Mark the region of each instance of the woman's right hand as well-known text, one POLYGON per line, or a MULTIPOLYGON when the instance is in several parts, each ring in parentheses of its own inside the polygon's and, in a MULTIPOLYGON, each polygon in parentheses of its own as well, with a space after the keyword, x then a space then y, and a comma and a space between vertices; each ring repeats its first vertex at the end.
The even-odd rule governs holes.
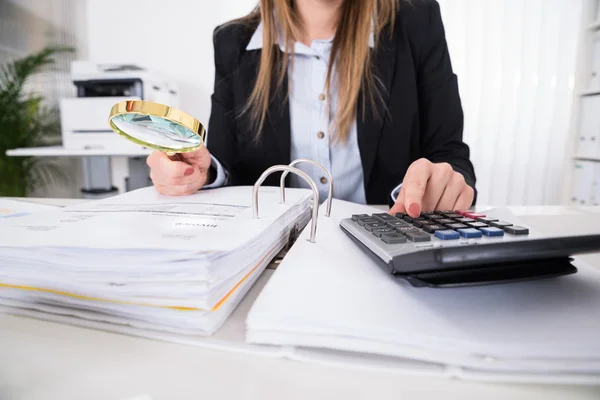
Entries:
POLYGON ((207 181, 208 171, 211 164, 211 157, 209 152, 204 146, 193 152, 183 153, 179 153, 180 158, 184 161, 170 159, 164 152, 156 151, 150 154, 147 158, 147 164, 150 168, 150 177, 154 185, 159 193, 164 195, 177 196, 192 194, 202 188, 207 181))

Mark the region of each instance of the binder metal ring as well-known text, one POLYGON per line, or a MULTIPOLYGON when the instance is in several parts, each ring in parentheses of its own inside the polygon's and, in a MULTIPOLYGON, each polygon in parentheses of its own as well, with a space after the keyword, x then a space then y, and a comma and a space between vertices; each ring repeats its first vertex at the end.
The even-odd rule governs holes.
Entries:
MULTIPOLYGON (((330 216, 332 203, 333 193, 333 180, 330 171, 321 164, 313 160, 307 159, 298 159, 291 162, 289 165, 291 168, 300 163, 309 163, 319 167, 323 170, 328 177, 329 186, 329 190, 327 200, 326 212, 325 216, 328 217, 330 216)), ((285 171, 281 176, 280 182, 281 194, 281 202, 285 204, 285 179, 289 172, 290 171, 285 171)))
POLYGON ((291 172, 301 177, 310 185, 313 192, 313 199, 312 212, 311 225, 310 242, 314 243, 315 241, 318 215, 319 201, 319 192, 315 183, 306 173, 299 169, 288 165, 275 165, 264 171, 254 185, 253 190, 253 215, 256 220, 259 216, 258 207, 258 196, 259 188, 268 176, 274 172, 283 171, 291 172))

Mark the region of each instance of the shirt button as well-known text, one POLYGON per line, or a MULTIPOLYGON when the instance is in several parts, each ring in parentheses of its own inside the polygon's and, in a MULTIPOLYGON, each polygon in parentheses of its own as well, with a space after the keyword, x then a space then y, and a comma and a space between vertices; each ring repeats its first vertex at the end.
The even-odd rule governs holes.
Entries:
POLYGON ((324 137, 324 133, 321 131, 319 131, 317 135, 319 139, 323 139, 324 137))
POLYGON ((319 98, 320 101, 324 101, 325 100, 325 96, 324 94, 320 94, 318 98, 319 98))
POLYGON ((321 58, 317 55, 314 56, 316 60, 319 60, 321 58))
POLYGON ((326 184, 328 182, 326 178, 325 177, 321 177, 320 180, 320 181, 322 184, 326 184))

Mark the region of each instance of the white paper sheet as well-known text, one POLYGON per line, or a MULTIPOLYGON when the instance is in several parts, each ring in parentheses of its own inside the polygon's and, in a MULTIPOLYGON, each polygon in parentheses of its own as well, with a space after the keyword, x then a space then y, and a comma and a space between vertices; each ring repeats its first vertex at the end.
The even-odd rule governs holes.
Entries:
POLYGON ((490 370, 568 371, 575 372, 591 371, 600 375, 600 271, 582 264, 577 274, 554 279, 498 285, 445 289, 415 288, 385 272, 339 228, 339 220, 354 214, 381 212, 375 209, 335 200, 331 218, 320 216, 318 233, 322 239, 312 244, 300 239, 288 253, 250 311, 247 322, 247 340, 251 343, 320 348, 399 357, 490 370))

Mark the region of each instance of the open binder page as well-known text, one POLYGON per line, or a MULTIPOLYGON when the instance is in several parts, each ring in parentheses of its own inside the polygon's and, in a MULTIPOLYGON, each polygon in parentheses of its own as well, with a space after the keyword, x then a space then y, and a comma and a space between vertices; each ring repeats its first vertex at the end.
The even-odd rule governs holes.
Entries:
MULTIPOLYGON (((354 214, 367 214, 380 211, 370 207, 334 200, 330 218, 320 216, 316 243, 309 243, 305 233, 298 239, 260 295, 249 313, 247 323, 247 338, 249 342, 297 347, 295 358, 320 359, 317 349, 336 350, 367 361, 371 355, 437 363, 471 371, 471 376, 478 376, 473 371, 491 374, 529 374, 529 379, 553 379, 554 374, 573 381, 600 382, 600 271, 578 263, 579 273, 567 277, 510 284, 446 289, 416 288, 387 274, 340 229, 339 220, 354 214)), ((486 212, 490 215, 509 212, 501 209, 486 212)))

